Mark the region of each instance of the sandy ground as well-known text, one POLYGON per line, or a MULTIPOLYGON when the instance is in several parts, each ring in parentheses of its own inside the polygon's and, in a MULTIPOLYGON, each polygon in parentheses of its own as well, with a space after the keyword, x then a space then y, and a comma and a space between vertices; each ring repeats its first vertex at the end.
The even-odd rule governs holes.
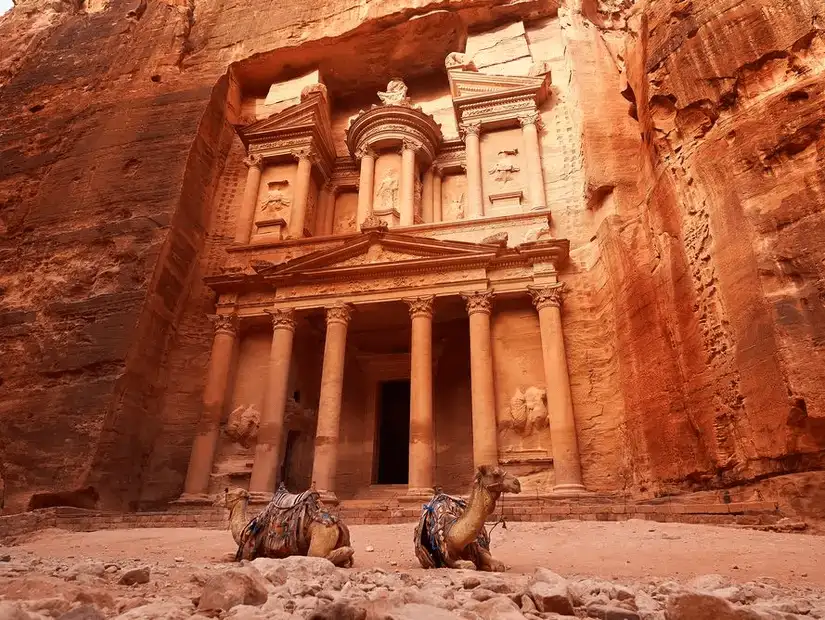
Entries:
MULTIPOLYGON (((567 521, 551 523, 510 523, 505 531, 500 525, 492 533, 492 550, 513 572, 528 573, 541 565, 569 577, 599 576, 606 579, 671 579, 683 581, 699 575, 719 573, 739 582, 771 577, 784 585, 807 585, 825 589, 825 536, 786 534, 700 525, 670 524, 632 520, 606 523, 567 521)), ((39 532, 25 543, 10 550, 59 559, 94 558, 98 560, 148 562, 161 564, 226 562, 235 548, 230 532, 192 529, 132 529, 79 533, 51 530, 39 532)), ((413 553, 412 539, 414 524, 350 527, 358 568, 381 567, 408 570, 419 568, 413 553)))

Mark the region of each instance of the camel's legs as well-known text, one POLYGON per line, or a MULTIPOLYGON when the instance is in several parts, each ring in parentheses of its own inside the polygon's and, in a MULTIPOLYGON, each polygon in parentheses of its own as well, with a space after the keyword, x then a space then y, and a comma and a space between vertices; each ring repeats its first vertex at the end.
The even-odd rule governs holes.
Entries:
POLYGON ((505 567, 504 563, 493 558, 489 551, 479 546, 478 551, 480 561, 479 570, 490 572, 505 572, 505 567))
POLYGON ((336 549, 339 537, 339 530, 337 525, 327 526, 318 524, 311 527, 310 532, 310 546, 308 552, 308 556, 313 557, 322 557, 327 559, 337 566, 351 565, 351 562, 354 551, 351 547, 341 547, 336 549))
POLYGON ((446 562, 449 568, 457 569, 476 570, 476 565, 472 561, 459 559, 457 560, 451 560, 447 559, 446 562))

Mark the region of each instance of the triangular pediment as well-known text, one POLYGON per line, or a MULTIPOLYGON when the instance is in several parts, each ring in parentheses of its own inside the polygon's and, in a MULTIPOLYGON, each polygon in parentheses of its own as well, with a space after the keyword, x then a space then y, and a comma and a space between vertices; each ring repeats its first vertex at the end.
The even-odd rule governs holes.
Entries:
POLYGON ((539 103, 546 95, 549 80, 546 75, 535 77, 529 77, 494 75, 470 71, 453 70, 448 73, 452 99, 457 99, 470 97, 508 94, 514 92, 535 92, 539 103))
POLYGON ((391 233, 366 233, 352 239, 336 248, 324 250, 291 260, 270 271, 267 276, 282 277, 298 275, 367 271, 423 265, 488 259, 496 255, 497 247, 493 245, 441 240, 391 233))

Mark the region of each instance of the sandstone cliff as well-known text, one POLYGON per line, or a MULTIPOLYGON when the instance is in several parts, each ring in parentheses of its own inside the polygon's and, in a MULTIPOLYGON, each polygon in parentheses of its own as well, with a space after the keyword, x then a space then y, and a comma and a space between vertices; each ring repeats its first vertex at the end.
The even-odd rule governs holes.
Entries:
POLYGON ((239 113, 237 79, 251 85, 272 73, 323 62, 330 54, 351 55, 361 87, 380 86, 389 70, 415 77, 435 69, 416 55, 417 45, 459 46, 468 33, 513 20, 559 19, 581 144, 575 168, 581 179, 581 194, 565 205, 551 204, 558 233, 571 237, 580 291, 565 318, 577 420, 582 430, 584 479, 592 488, 650 495, 759 484, 791 496, 802 484, 815 491, 825 459, 825 251, 819 242, 825 232, 825 115, 825 39, 821 3, 729 0, 572 2, 479 0, 419 1, 316 0, 258 5, 207 0, 88 0, 81 2, 22 0, 0 22, 0 114, 5 121, 0 140, 0 333, 1 342, 0 453, 4 459, 7 509, 19 509, 32 492, 96 484, 106 505, 123 508, 167 501, 181 491, 211 337, 205 316, 215 301, 200 280, 219 266, 232 231, 214 208, 239 113))

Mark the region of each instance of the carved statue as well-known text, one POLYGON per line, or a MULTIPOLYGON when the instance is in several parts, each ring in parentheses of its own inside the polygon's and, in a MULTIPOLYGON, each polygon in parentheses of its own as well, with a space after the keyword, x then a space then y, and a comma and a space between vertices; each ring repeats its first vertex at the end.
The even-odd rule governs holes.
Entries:
POLYGON ((464 193, 461 193, 458 197, 454 197, 451 201, 451 207, 454 214, 455 214, 454 219, 459 220, 464 219, 464 193))
POLYGON ((254 445, 257 437, 260 420, 260 413, 254 405, 240 405, 231 412, 228 418, 225 429, 226 435, 233 441, 246 448, 248 448, 254 445))
POLYGON ((503 563, 494 559, 490 552, 490 539, 484 522, 494 511, 500 495, 505 492, 520 493, 521 487, 518 479, 496 466, 483 465, 477 469, 468 501, 438 492, 423 509, 414 536, 415 554, 423 568, 439 568, 474 569, 486 571, 501 571, 505 569, 503 563))
POLYGON ((403 81, 399 78, 394 78, 388 83, 386 91, 377 93, 379 98, 384 105, 397 105, 410 106, 410 100, 407 96, 407 87, 403 81))
POLYGON ((445 60, 445 66, 448 71, 452 69, 458 69, 466 71, 477 71, 477 69, 469 54, 457 52, 453 52, 448 54, 445 60))
POLYGON ((232 535, 238 547, 235 557, 236 561, 258 557, 284 558, 295 555, 325 558, 338 567, 352 567, 354 551, 351 546, 349 530, 341 520, 325 511, 318 494, 314 489, 295 495, 288 493, 282 483, 270 502, 262 512, 250 519, 247 513, 250 494, 242 488, 225 489, 224 495, 219 497, 214 504, 227 508, 230 512, 229 524, 232 535))
POLYGON ((515 164, 511 158, 518 154, 517 148, 512 150, 503 150, 498 153, 500 157, 493 168, 489 169, 489 174, 492 175, 495 181, 505 184, 512 180, 512 174, 521 170, 515 164))
POLYGON ((524 391, 518 388, 510 401, 510 406, 509 410, 512 428, 524 436, 529 435, 535 430, 540 430, 549 426, 546 402, 546 393, 544 389, 533 386, 524 391))
POLYGON ((269 212, 277 216, 285 208, 289 207, 291 202, 283 190, 290 184, 287 180, 282 180, 278 181, 273 181, 268 183, 268 195, 267 200, 261 203, 261 211, 265 212, 269 212))
POLYGON ((395 208, 398 202, 398 179, 395 169, 390 169, 382 180, 377 191, 381 211, 386 212, 390 211, 395 208))

